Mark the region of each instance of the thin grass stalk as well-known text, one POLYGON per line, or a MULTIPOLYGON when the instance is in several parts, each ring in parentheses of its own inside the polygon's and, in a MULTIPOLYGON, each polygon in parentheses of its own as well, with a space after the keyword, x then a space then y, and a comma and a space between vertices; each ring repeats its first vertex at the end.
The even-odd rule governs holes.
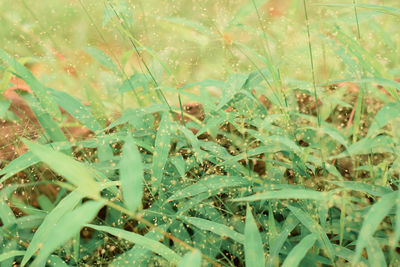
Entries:
MULTIPOLYGON (((87 15, 91 23, 100 37, 103 42, 106 46, 108 45, 103 35, 96 25, 93 19, 90 15, 90 14, 84 5, 83 6, 82 0, 79 0, 79 2, 86 15, 87 15)), ((110 53, 124 77, 129 83, 130 87, 133 89, 134 87, 126 73, 122 67, 119 61, 114 53, 110 50, 109 51, 110 53)), ((136 92, 137 91, 133 90, 135 97, 139 105, 142 106, 143 104, 136 92)))

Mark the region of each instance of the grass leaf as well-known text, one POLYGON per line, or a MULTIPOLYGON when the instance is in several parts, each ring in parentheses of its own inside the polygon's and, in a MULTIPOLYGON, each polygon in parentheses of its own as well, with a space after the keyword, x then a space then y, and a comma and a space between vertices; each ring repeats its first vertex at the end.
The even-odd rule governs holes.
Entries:
POLYGON ((161 120, 157 133, 155 141, 155 151, 153 157, 153 162, 152 167, 154 184, 153 185, 153 192, 157 192, 161 184, 164 172, 164 168, 169 156, 171 137, 171 130, 169 125, 169 121, 168 114, 164 113, 161 120))
POLYGON ((79 192, 94 199, 99 199, 100 195, 100 189, 97 183, 84 165, 83 163, 79 162, 68 156, 60 152, 58 152, 44 145, 36 144, 30 141, 24 140, 24 142, 28 147, 32 153, 36 156, 42 161, 48 165, 55 171, 77 187, 79 192))
POLYGON ((34 253, 44 245, 51 236, 51 232, 52 231, 48 230, 55 226, 61 218, 67 213, 74 209, 74 207, 82 200, 82 196, 75 191, 71 193, 67 196, 63 198, 60 202, 45 218, 35 233, 32 239, 24 257, 21 263, 22 266, 24 266, 34 254, 34 253))
POLYGON ((169 201, 178 200, 183 198, 190 197, 197 195, 204 192, 209 192, 211 195, 211 192, 219 190, 225 188, 242 186, 246 186, 250 183, 245 179, 238 176, 212 176, 208 177, 205 177, 198 182, 183 189, 173 194, 168 200, 169 201))
POLYGON ((43 242, 38 255, 30 266, 34 267, 45 266, 47 259, 53 251, 75 236, 81 229, 84 225, 90 222, 95 218, 99 211, 104 205, 104 202, 92 201, 88 201, 83 204, 77 208, 64 214, 58 221, 55 226, 53 225, 46 229, 49 233, 49 238, 43 242))
POLYGON ((282 265, 282 267, 297 267, 306 254, 309 249, 313 246, 318 237, 318 235, 314 233, 312 233, 302 239, 290 252, 286 258, 282 265))
POLYGON ((373 238, 373 235, 376 230, 381 222, 388 214, 395 203, 399 193, 397 191, 384 195, 379 201, 372 205, 367 214, 364 220, 356 243, 356 247, 355 254, 353 260, 353 264, 359 262, 363 249, 367 246, 370 239, 373 238))
POLYGON ((201 254, 199 250, 195 250, 195 251, 187 253, 182 259, 180 263, 179 262, 178 267, 200 267, 202 266, 201 261, 202 263, 201 254))
POLYGON ((283 190, 275 191, 271 191, 262 193, 258 193, 251 196, 230 200, 235 202, 242 201, 255 201, 271 199, 309 199, 316 200, 320 201, 329 199, 329 195, 325 192, 321 192, 305 189, 281 189, 283 190))
POLYGON ((263 267, 265 266, 265 259, 262 241, 259 231, 249 206, 247 206, 246 216, 245 233, 244 247, 245 253, 245 258, 246 266, 263 267))
POLYGON ((221 236, 225 236, 230 238, 235 241, 243 244, 245 239, 244 235, 237 232, 228 227, 228 226, 208 220, 194 217, 180 216, 179 217, 179 218, 189 224, 191 224, 202 230, 209 231, 221 236))
POLYGON ((142 246, 149 250, 153 251, 166 259, 170 262, 174 264, 178 264, 182 258, 172 250, 163 244, 138 234, 124 230, 106 226, 99 226, 90 224, 86 226, 96 230, 105 232, 118 237, 134 243, 142 246))
POLYGON ((123 198, 125 202, 124 203, 132 212, 136 212, 137 209, 141 203, 143 195, 143 165, 141 156, 134 142, 132 137, 128 135, 125 139, 125 143, 123 148, 122 157, 120 163, 120 176, 122 191, 123 198))
POLYGON ((48 93, 43 85, 35 78, 31 72, 10 55, 0 48, 0 58, 14 68, 15 72, 26 82, 38 98, 40 102, 41 107, 45 110, 52 116, 59 120, 61 119, 61 114, 59 108, 55 102, 48 93))

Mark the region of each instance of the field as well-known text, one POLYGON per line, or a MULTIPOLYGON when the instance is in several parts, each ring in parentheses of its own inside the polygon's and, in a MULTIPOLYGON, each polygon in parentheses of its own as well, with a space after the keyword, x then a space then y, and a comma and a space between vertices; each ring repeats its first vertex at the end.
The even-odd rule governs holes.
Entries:
POLYGON ((396 0, 204 0, 58 0, 2 0, 0 4, 0 242, 0 267, 19 266, 43 267, 48 266, 249 266, 400 266, 400 52, 400 2, 396 0))

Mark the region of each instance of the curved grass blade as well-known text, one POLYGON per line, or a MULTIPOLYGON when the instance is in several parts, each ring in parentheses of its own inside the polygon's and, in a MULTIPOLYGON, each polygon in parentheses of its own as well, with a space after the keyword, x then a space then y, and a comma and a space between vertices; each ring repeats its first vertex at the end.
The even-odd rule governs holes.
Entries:
POLYGON ((231 99, 236 95, 246 82, 249 76, 249 74, 233 74, 228 77, 228 78, 224 85, 222 96, 216 108, 216 112, 217 111, 227 104, 228 104, 231 99))
POLYGON ((370 127, 368 132, 367 137, 371 137, 373 133, 382 128, 387 124, 400 115, 400 103, 391 103, 386 105, 379 110, 372 123, 370 127))
POLYGON ((328 182, 344 188, 349 189, 355 191, 361 191, 376 196, 383 196, 386 194, 393 192, 393 191, 388 188, 372 184, 367 184, 359 182, 347 181, 328 181, 328 182))
POLYGON ((102 51, 96 48, 88 46, 88 47, 85 48, 85 51, 91 55, 94 58, 102 65, 112 71, 119 76, 123 76, 120 70, 114 63, 112 59, 106 54, 102 51))
POLYGON ((178 200, 183 198, 190 197, 197 195, 201 193, 206 192, 212 193, 212 191, 219 190, 225 188, 232 187, 245 186, 249 185, 249 181, 239 176, 212 176, 206 177, 201 179, 200 181, 195 184, 189 186, 177 192, 167 200, 169 201, 178 200))
POLYGON ((61 113, 56 103, 47 92, 44 86, 35 78, 31 72, 10 55, 0 48, 0 58, 6 62, 13 67, 17 75, 25 81, 29 86, 38 98, 40 102, 41 107, 54 117, 59 120, 61 119, 61 113))
POLYGON ((263 267, 265 266, 265 258, 264 253, 263 246, 260 234, 254 218, 250 209, 247 205, 246 217, 245 230, 245 238, 244 242, 245 258, 246 266, 263 267))
POLYGON ((23 256, 25 253, 25 251, 13 250, 11 251, 5 252, 1 254, 0 255, 0 263, 7 260, 8 259, 13 258, 17 256, 23 256))
POLYGON ((243 201, 255 201, 271 199, 309 199, 321 201, 329 199, 329 194, 325 192, 320 192, 312 190, 302 189, 282 189, 282 190, 259 193, 246 197, 230 200, 234 202, 243 201))
MULTIPOLYGON (((145 263, 150 256, 152 256, 152 251, 141 245, 136 244, 133 248, 127 251, 120 255, 108 265, 111 267, 119 267, 124 266, 128 263, 134 265, 140 265, 145 263)), ((144 237, 155 241, 159 241, 163 238, 162 234, 154 229, 145 234, 144 237)), ((158 229, 161 229, 166 232, 170 224, 164 224, 162 225, 157 225, 158 229)))
POLYGON ((101 126, 86 107, 82 105, 79 101, 67 93, 51 89, 51 92, 53 97, 57 103, 61 107, 68 112, 75 118, 83 124, 90 130, 94 132, 100 131, 102 128, 101 126))
POLYGON ((179 218, 189 224, 193 225, 202 230, 209 231, 221 236, 225 236, 230 238, 235 241, 243 244, 245 240, 245 236, 233 230, 227 226, 222 224, 216 223, 212 221, 194 217, 180 216, 177 218, 179 218))
POLYGON ((179 262, 178 267, 201 267, 202 265, 202 261, 201 254, 199 250, 195 250, 195 251, 187 253, 182 259, 180 263, 179 262))
POLYGON ((372 238, 374 233, 383 219, 387 216, 390 211, 398 198, 399 192, 395 191, 384 196, 370 208, 364 220, 356 243, 356 247, 355 254, 353 260, 353 264, 358 263, 361 257, 362 250, 368 245, 369 240, 372 238))
POLYGON ((105 232, 118 237, 134 243, 142 246, 149 250, 153 251, 166 259, 170 262, 174 264, 178 264, 182 258, 172 250, 166 246, 159 242, 155 241, 151 239, 135 233, 124 230, 106 226, 99 226, 90 224, 86 226, 96 230, 105 232))
POLYGON ((77 208, 63 215, 59 220, 55 226, 51 227, 51 230, 47 229, 51 238, 48 238, 43 244, 39 251, 38 255, 30 266, 35 267, 41 267, 46 265, 47 259, 53 251, 62 245, 69 240, 76 236, 84 225, 92 221, 97 215, 100 209, 104 206, 104 202, 94 201, 88 201, 83 204, 77 208))
POLYGON ((318 235, 314 233, 312 233, 307 236, 300 241, 290 252, 286 258, 282 265, 282 267, 297 267, 305 256, 307 252, 314 244, 318 237, 318 235))
POLYGON ((141 156, 138 150, 132 137, 128 135, 123 148, 122 157, 120 161, 120 178, 124 203, 130 211, 135 212, 141 203, 143 195, 143 165, 141 156))
POLYGON ((35 233, 32 239, 24 257, 21 263, 21 266, 24 266, 38 249, 50 238, 51 231, 49 230, 56 225, 62 216, 74 209, 74 207, 82 200, 82 196, 75 191, 64 198, 60 202, 45 218, 35 233))
POLYGON ((367 246, 366 247, 368 256, 369 266, 388 266, 385 259, 385 256, 378 242, 374 237, 370 238, 367 246))
POLYGON ((335 256, 335 252, 331 243, 325 232, 324 232, 322 228, 318 223, 314 221, 312 217, 299 208, 292 206, 289 205, 288 207, 301 223, 312 233, 318 234, 318 238, 321 244, 325 249, 328 256, 331 260, 333 260, 335 256))
POLYGON ((0 179, 0 183, 4 182, 11 177, 21 171, 22 171, 27 168, 40 162, 39 158, 33 154, 34 153, 28 151, 22 155, 12 161, 4 168, 0 171, 0 175, 5 175, 0 179))
POLYGON ((23 141, 28 147, 33 154, 35 155, 42 161, 51 167, 55 171, 66 179, 73 184, 78 187, 78 191, 86 196, 96 199, 100 199, 100 189, 97 183, 84 165, 84 164, 79 162, 68 156, 60 152, 55 151, 50 148, 46 146, 34 143, 26 140, 23 141))

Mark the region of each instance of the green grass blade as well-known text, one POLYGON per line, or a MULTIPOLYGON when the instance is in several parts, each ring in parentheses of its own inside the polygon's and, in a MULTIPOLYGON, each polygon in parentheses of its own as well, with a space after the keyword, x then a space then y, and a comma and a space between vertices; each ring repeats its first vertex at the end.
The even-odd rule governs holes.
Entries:
POLYGON ((219 110, 231 101, 234 96, 236 95, 246 82, 249 76, 249 74, 233 74, 228 77, 228 78, 224 85, 222 96, 215 110, 219 110))
POLYGON ((60 106, 88 128, 90 130, 96 133, 102 129, 101 125, 97 121, 90 112, 87 107, 83 105, 76 99, 67 93, 60 91, 55 90, 51 90, 52 95, 56 102, 60 106))
POLYGON ((358 182, 346 181, 328 181, 328 182, 344 188, 352 190, 357 191, 365 192, 374 196, 384 196, 384 195, 392 192, 392 190, 388 189, 388 188, 377 185, 358 182))
POLYGON ((248 205, 247 208, 246 214, 245 235, 244 246, 245 254, 245 258, 246 266, 263 267, 265 266, 265 259, 263 246, 260 234, 254 218, 250 209, 248 205))
POLYGON ((88 46, 88 47, 85 48, 85 51, 91 55, 94 58, 102 65, 112 71, 120 77, 122 77, 123 76, 120 70, 114 63, 112 59, 106 54, 102 51, 96 48, 88 46))
POLYGON ((45 88, 33 75, 30 71, 21 64, 14 58, 0 48, 0 58, 14 68, 15 72, 27 83, 38 98, 40 102, 41 107, 46 110, 49 114, 59 120, 61 119, 61 114, 59 108, 55 102, 47 92, 45 88))
POLYGON ((143 165, 141 156, 131 136, 129 136, 125 139, 125 143, 123 148, 122 157, 120 163, 120 178, 124 203, 130 211, 135 212, 140 205, 142 200, 143 194, 143 165))
POLYGON ((202 230, 209 231, 221 236, 225 236, 230 238, 235 241, 243 244, 245 239, 245 236, 233 230, 229 227, 225 225, 208 220, 194 217, 181 216, 177 217, 189 224, 193 225, 202 230))
POLYGON ((366 246, 368 257, 369 266, 388 266, 385 259, 385 256, 378 241, 374 238, 370 238, 367 246, 366 246))
POLYGON ((267 262, 267 267, 270 267, 279 265, 279 252, 281 251, 282 247, 287 239, 289 235, 293 230, 299 223, 299 221, 293 213, 290 213, 287 217, 284 223, 281 231, 277 237, 273 240, 272 244, 270 244, 269 256, 267 262))
POLYGON ((8 251, 1 254, 0 255, 0 263, 7 260, 8 259, 13 258, 17 256, 23 256, 25 253, 25 251, 15 250, 11 250, 13 251, 8 251))
POLYGON ((154 181, 152 190, 154 192, 158 191, 161 184, 164 172, 164 168, 169 156, 171 137, 171 130, 170 128, 168 114, 164 113, 161 120, 157 133, 155 141, 155 151, 153 156, 152 173, 152 178, 154 181))
POLYGON ((318 234, 318 238, 322 246, 325 249, 328 256, 332 261, 335 257, 335 253, 332 245, 329 239, 326 234, 323 230, 321 226, 308 214, 301 209, 293 206, 288 206, 288 207, 302 224, 312 233, 318 234))
POLYGON ((178 267, 201 267, 202 265, 202 261, 201 254, 199 250, 195 250, 195 251, 187 253, 182 259, 180 263, 179 262, 178 267))
POLYGON ((35 233, 32 239, 24 257, 21 263, 21 266, 24 266, 34 254, 50 237, 50 233, 51 233, 50 229, 56 225, 60 218, 73 209, 81 200, 82 196, 76 192, 73 192, 61 200, 59 204, 47 215, 35 233))
POLYGON ((0 171, 0 175, 5 175, 0 179, 0 183, 4 182, 11 177, 21 171, 22 171, 27 168, 40 162, 39 158, 33 154, 34 153, 28 151, 22 155, 10 162, 6 167, 1 170, 0 171))
POLYGON ((174 264, 178 264, 182 258, 172 250, 163 244, 138 234, 124 230, 106 226, 99 226, 90 224, 86 226, 96 230, 105 232, 118 237, 134 243, 142 246, 149 250, 153 251, 166 259, 170 262, 174 264))
POLYGON ((261 193, 258 193, 254 195, 251 196, 230 200, 235 202, 242 201, 255 201, 271 199, 310 199, 320 201, 327 200, 331 197, 328 196, 330 195, 325 192, 320 192, 311 190, 303 189, 284 189, 277 191, 273 191, 261 193))
POLYGON ((359 263, 363 249, 367 246, 370 239, 373 238, 373 235, 376 230, 381 222, 388 214, 398 198, 398 191, 384 195, 379 201, 372 205, 367 214, 364 220, 356 243, 356 247, 355 254, 353 260, 353 264, 359 263))
POLYGON ((224 188, 243 186, 249 185, 249 182, 245 179, 241 177, 237 176, 211 176, 209 177, 205 177, 198 182, 183 189, 173 194, 168 200, 169 201, 177 200, 188 197, 192 197, 201 193, 205 192, 209 192, 218 191, 224 188))
MULTIPOLYGON (((139 265, 145 263, 147 260, 147 258, 153 256, 152 251, 141 245, 136 244, 133 248, 127 251, 120 255, 108 265, 111 267, 120 267, 126 265, 127 263, 139 265)), ((162 234, 154 229, 145 234, 144 237, 155 241, 159 241, 163 238, 162 234)), ((170 224, 157 225, 157 228, 166 232, 170 224)))
POLYGON ((400 103, 390 103, 381 108, 375 117, 370 127, 368 132, 367 137, 371 137, 375 132, 382 128, 400 115, 400 103))
POLYGON ((77 161, 70 157, 60 152, 58 152, 46 146, 38 144, 25 140, 23 141, 28 147, 32 153, 49 166, 55 171, 77 187, 79 192, 84 195, 90 197, 94 199, 100 199, 100 189, 97 183, 93 177, 88 171, 86 166, 82 163, 77 161))
POLYGON ((97 215, 100 209, 104 206, 104 202, 92 201, 88 201, 83 204, 77 208, 64 214, 58 221, 56 225, 54 225, 48 229, 49 233, 49 238, 43 243, 38 255, 30 266, 35 267, 40 267, 45 266, 47 259, 54 250, 61 246, 75 236, 82 228, 86 224, 92 221, 97 215))
POLYGON ((318 237, 318 235, 314 233, 312 233, 302 239, 290 252, 286 258, 282 265, 282 267, 297 267, 305 256, 308 251, 314 244, 318 237))

